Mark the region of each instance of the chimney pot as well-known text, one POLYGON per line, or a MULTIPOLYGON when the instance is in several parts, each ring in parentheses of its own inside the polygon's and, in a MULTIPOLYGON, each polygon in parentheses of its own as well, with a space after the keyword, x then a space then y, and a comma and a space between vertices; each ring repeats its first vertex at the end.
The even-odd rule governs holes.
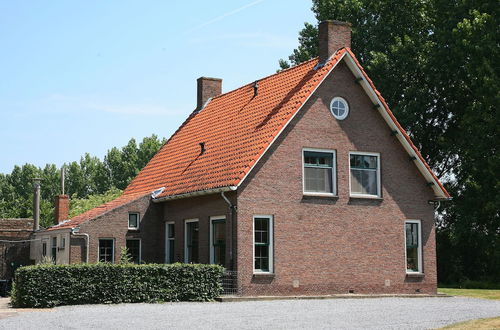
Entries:
POLYGON ((222 79, 216 78, 205 77, 201 77, 197 79, 197 106, 196 111, 200 111, 208 100, 213 97, 220 95, 222 92, 222 79))
POLYGON ((55 197, 55 215, 54 222, 56 225, 68 219, 69 215, 69 196, 67 195, 59 195, 55 197))
POLYGON ((351 48, 351 24, 347 22, 343 22, 334 20, 327 20, 319 23, 318 31, 319 43, 319 63, 323 64, 334 54, 340 49, 346 47, 351 48))

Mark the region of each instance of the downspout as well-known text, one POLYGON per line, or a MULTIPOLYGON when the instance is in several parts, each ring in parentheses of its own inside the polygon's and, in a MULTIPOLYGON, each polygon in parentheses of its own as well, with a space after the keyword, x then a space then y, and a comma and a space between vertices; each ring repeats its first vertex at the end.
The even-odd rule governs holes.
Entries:
MULTIPOLYGON (((74 236, 80 236, 85 238, 86 246, 86 257, 85 262, 88 263, 89 261, 89 241, 90 239, 88 234, 86 233, 79 233, 75 232, 75 228, 74 228, 71 230, 71 234, 74 236)), ((70 246, 71 243, 69 242, 68 246, 70 246)))
POLYGON ((229 247, 229 260, 230 270, 234 270, 233 248, 233 235, 235 232, 235 223, 234 218, 235 220, 234 214, 235 214, 237 210, 236 206, 232 204, 230 200, 226 197, 224 192, 221 192, 221 195, 225 202, 227 203, 229 211, 229 222, 231 230, 229 237, 228 243, 229 247))

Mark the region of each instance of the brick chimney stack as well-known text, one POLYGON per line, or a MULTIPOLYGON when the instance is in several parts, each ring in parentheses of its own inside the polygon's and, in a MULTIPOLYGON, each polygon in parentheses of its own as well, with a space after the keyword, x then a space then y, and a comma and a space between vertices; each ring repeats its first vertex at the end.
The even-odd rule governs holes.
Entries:
POLYGON ((339 49, 345 47, 351 47, 351 25, 350 23, 333 20, 321 21, 318 28, 319 32, 319 63, 323 64, 339 49))
POLYGON ((55 217, 54 221, 56 225, 62 222, 63 221, 68 219, 69 215, 69 196, 67 195, 57 195, 55 198, 55 217))
POLYGON ((222 79, 216 78, 205 77, 201 77, 197 79, 197 106, 196 110, 198 111, 202 109, 206 102, 211 98, 221 94, 222 92, 222 79))

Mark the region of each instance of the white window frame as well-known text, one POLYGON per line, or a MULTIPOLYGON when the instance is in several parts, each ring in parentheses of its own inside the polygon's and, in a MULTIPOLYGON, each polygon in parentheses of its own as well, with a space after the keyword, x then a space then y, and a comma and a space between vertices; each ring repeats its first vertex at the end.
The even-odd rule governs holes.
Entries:
POLYGON ((273 215, 254 215, 252 221, 252 245, 253 249, 252 254, 252 264, 253 274, 274 274, 274 219, 273 215), (260 270, 255 268, 255 218, 267 218, 269 221, 269 270, 267 271, 260 270))
MULTIPOLYGON (((210 219, 210 227, 209 232, 210 236, 209 240, 210 248, 210 264, 214 264, 215 262, 215 258, 213 242, 213 221, 222 220, 226 221, 226 217, 224 216, 211 216, 210 219)), ((227 237, 227 233, 225 233, 226 235, 226 239, 227 237)), ((225 260, 224 263, 225 265, 225 260)))
MULTIPOLYGON (((175 228, 175 224, 174 220, 169 222, 165 222, 165 263, 168 264, 174 263, 174 260, 169 260, 170 252, 170 247, 169 243, 170 241, 174 241, 174 246, 175 246, 175 238, 176 240, 175 233, 175 229, 174 230, 174 235, 173 239, 170 239, 169 236, 169 225, 174 225, 175 228)), ((174 251, 175 251, 175 247, 174 247, 174 251)), ((174 258, 175 260, 175 255, 174 258)))
POLYGON ((423 274, 422 253, 422 224, 421 220, 405 220, 404 225, 404 232, 403 230, 404 236, 404 242, 405 262, 405 270, 407 274, 423 274), (408 270, 407 265, 407 256, 406 235, 406 224, 409 223, 418 224, 418 247, 417 251, 418 257, 418 271, 414 271, 408 270))
POLYGON ((138 230, 140 226, 140 213, 138 212, 128 212, 128 220, 127 218, 128 224, 128 230, 138 230), (137 216, 137 227, 130 227, 130 215, 132 214, 136 214, 137 216))
POLYGON ((110 263, 114 264, 115 262, 115 248, 116 250, 115 242, 115 238, 104 237, 100 237, 98 238, 97 251, 97 262, 100 262, 100 248, 99 244, 100 240, 111 240, 113 244, 112 247, 112 262, 110 263))
MULTIPOLYGON (((142 262, 142 239, 140 238, 126 238, 125 241, 126 244, 128 242, 126 241, 136 240, 134 241, 139 241, 139 257, 138 264, 141 264, 142 262)), ((125 243, 125 247, 127 247, 126 245, 125 243)))
POLYGON ((330 108, 329 108, 332 115, 338 120, 344 120, 348 116, 350 109, 349 104, 347 101, 347 100, 342 97, 338 96, 337 96, 333 98, 330 103, 330 108), (343 102, 345 106, 345 111, 344 115, 340 116, 337 116, 333 111, 333 104, 336 100, 343 102))
POLYGON ((381 158, 380 153, 372 152, 350 151, 348 156, 349 180, 349 191, 350 197, 363 198, 381 198, 381 185, 382 187, 381 178, 381 158), (351 175, 351 170, 350 159, 351 155, 355 155, 376 156, 377 158, 377 172, 376 176, 377 180, 377 195, 352 193, 351 180, 352 182, 351 175))
POLYGON ((302 148, 302 187, 303 195, 310 196, 337 196, 337 177, 336 154, 336 150, 332 149, 328 149, 306 148, 302 148), (312 152, 329 153, 333 155, 332 164, 332 193, 316 192, 307 192, 305 189, 305 155, 304 157, 305 152, 312 152))
MULTIPOLYGON (((184 222, 184 263, 188 263, 188 249, 187 240, 188 236, 187 229, 187 224, 190 223, 194 222, 198 222, 198 229, 199 227, 199 219, 197 218, 193 218, 195 219, 186 219, 184 222)), ((199 241, 198 242, 199 244, 199 241)), ((198 247, 199 249, 199 246, 198 247)), ((198 252, 199 254, 199 251, 198 252)))

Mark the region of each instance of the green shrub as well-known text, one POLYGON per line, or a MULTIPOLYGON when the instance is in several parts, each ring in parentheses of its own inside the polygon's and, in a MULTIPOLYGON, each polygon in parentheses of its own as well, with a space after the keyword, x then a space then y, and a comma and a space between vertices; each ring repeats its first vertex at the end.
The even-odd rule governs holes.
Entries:
POLYGON ((220 295, 222 288, 220 279, 223 273, 223 268, 217 265, 185 264, 174 264, 170 265, 154 264, 139 265, 129 264, 113 264, 99 263, 93 264, 59 265, 41 265, 22 267, 16 271, 11 300, 14 307, 51 307, 59 305, 92 304, 180 301, 209 301, 220 295))

